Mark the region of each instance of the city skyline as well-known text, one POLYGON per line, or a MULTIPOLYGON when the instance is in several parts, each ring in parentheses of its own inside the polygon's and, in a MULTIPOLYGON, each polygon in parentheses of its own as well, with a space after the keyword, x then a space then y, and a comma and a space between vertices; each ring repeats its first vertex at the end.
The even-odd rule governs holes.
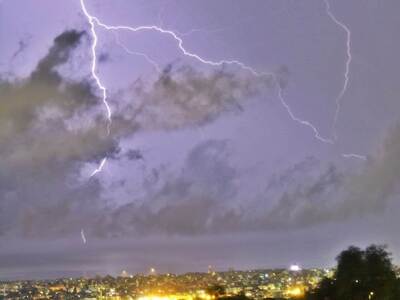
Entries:
POLYGON ((68 297, 74 296, 80 298, 109 299, 122 299, 161 300, 184 299, 188 300, 199 299, 211 300, 216 298, 211 291, 217 287, 223 287, 223 295, 232 296, 244 293, 253 299, 265 299, 265 297, 283 297, 303 295, 306 288, 314 288, 324 276, 332 276, 332 270, 305 270, 291 271, 283 269, 268 270, 258 269, 260 270, 214 272, 202 273, 196 272, 181 274, 156 274, 151 271, 147 274, 130 274, 125 271, 114 277, 108 275, 103 277, 97 276, 90 278, 86 276, 79 278, 61 278, 53 280, 12 281, 0 282, 0 295, 3 287, 3 296, 12 297, 30 296, 37 295, 44 299, 52 299, 58 297, 68 297))

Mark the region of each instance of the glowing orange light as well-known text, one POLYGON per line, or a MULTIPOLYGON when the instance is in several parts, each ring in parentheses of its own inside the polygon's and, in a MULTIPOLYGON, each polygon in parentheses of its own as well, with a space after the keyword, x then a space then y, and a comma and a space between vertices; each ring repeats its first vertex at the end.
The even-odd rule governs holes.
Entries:
POLYGON ((294 297, 299 297, 304 295, 304 289, 300 287, 294 287, 290 289, 287 292, 289 296, 294 297))

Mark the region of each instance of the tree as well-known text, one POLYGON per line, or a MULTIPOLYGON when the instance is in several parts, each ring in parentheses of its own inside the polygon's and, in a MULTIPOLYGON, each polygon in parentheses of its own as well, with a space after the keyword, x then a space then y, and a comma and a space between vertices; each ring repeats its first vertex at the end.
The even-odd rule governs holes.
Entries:
POLYGON ((306 299, 312 300, 327 299, 333 299, 332 295, 336 294, 335 293, 336 285, 335 287, 335 282, 333 279, 329 278, 324 278, 319 284, 318 288, 311 293, 306 296, 306 299))
POLYGON ((340 253, 337 258, 337 268, 332 278, 326 278, 322 280, 317 288, 306 296, 306 299, 319 300, 367 300, 371 299, 380 300, 393 300, 400 299, 399 281, 396 277, 391 260, 391 254, 387 252, 385 246, 372 245, 363 250, 357 247, 352 246, 340 253))
POLYGON ((335 276, 335 288, 338 299, 349 299, 347 300, 356 299, 369 299, 362 297, 364 292, 363 282, 363 278, 365 271, 364 251, 357 247, 351 246, 346 250, 340 253, 337 259, 338 264, 335 276))

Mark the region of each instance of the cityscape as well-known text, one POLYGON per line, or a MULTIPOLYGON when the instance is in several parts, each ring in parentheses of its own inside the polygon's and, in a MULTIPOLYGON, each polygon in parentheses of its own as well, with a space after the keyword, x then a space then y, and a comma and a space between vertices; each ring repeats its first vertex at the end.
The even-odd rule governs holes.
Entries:
POLYGON ((217 271, 210 265, 206 273, 194 272, 179 274, 168 273, 158 274, 155 268, 151 267, 146 274, 129 274, 125 269, 117 276, 102 276, 40 280, 0 281, 1 288, 0 299, 16 300, 21 299, 64 299, 155 300, 280 300, 284 299, 295 300, 333 300, 340 299, 397 300, 400 296, 400 269, 392 263, 392 256, 385 245, 372 244, 364 249, 350 245, 336 257, 337 267, 330 269, 303 269, 298 265, 292 265, 286 269, 270 269, 217 271))
POLYGON ((118 278, 110 276, 90 278, 71 278, 54 280, 1 282, 0 299, 107 299, 111 300, 124 299, 153 300, 185 300, 202 299, 206 300, 215 299, 216 296, 227 297, 242 295, 255 300, 268 299, 288 299, 302 297, 305 291, 315 288, 322 278, 332 276, 332 270, 322 270, 318 269, 302 270, 295 265, 287 269, 239 271, 230 270, 223 272, 216 272, 210 265, 208 273, 190 273, 178 275, 174 274, 156 274, 156 270, 152 268, 147 275, 138 274, 132 275, 123 270, 118 278))

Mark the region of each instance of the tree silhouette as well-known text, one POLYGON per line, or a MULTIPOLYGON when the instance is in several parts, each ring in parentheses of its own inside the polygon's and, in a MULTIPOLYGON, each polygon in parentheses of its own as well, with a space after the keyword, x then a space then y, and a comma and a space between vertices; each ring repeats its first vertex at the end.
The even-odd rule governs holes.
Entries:
POLYGON ((363 250, 357 247, 352 246, 340 253, 337 258, 337 268, 332 278, 324 278, 316 289, 307 295, 305 299, 314 300, 373 300, 393 300, 400 299, 400 283, 395 274, 391 260, 391 255, 386 250, 386 246, 372 245, 363 250))

